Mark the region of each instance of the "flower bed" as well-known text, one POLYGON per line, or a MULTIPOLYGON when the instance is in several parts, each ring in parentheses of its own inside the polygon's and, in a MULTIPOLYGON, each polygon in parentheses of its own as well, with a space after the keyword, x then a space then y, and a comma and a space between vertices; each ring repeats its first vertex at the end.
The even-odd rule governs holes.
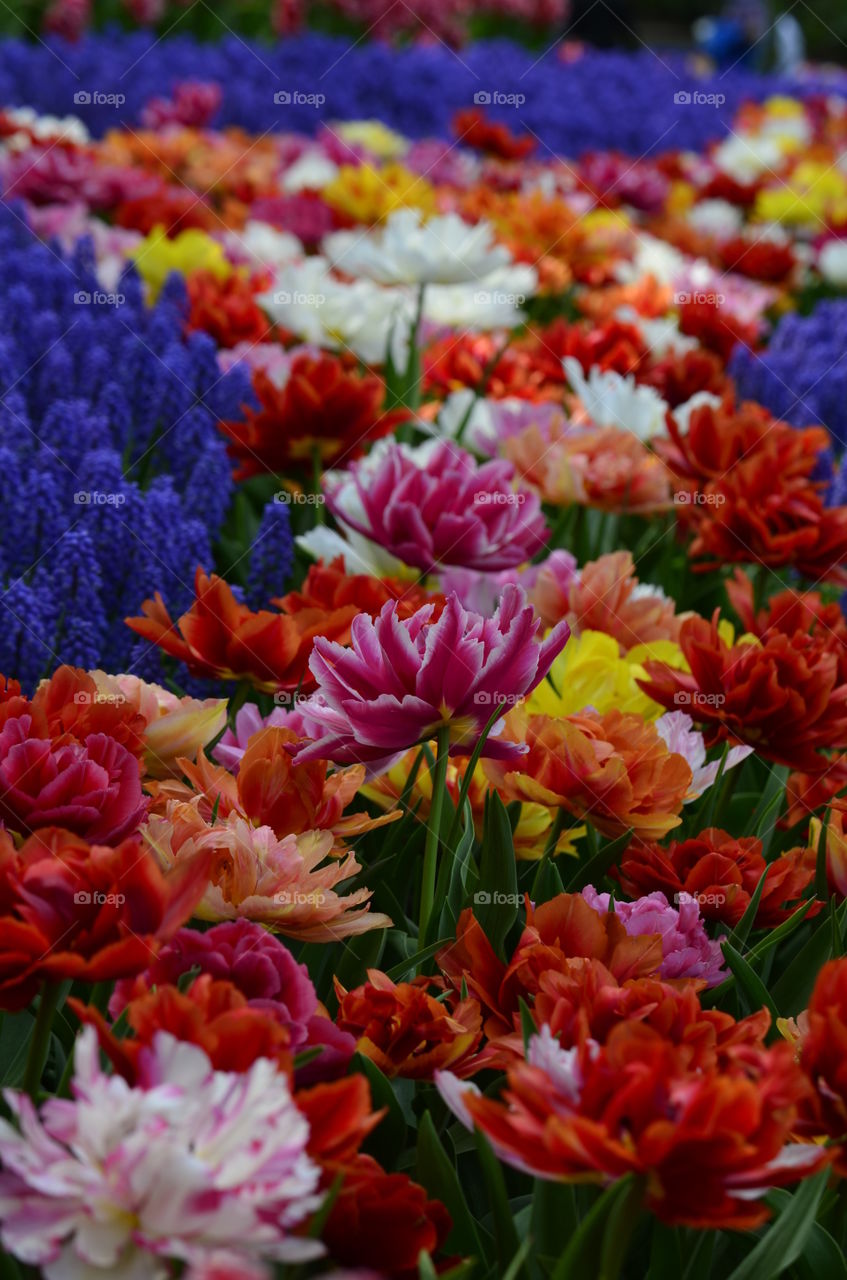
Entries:
POLYGON ((847 103, 838 95, 737 74, 699 81, 683 61, 555 48, 532 70, 528 52, 504 45, 396 49, 303 37, 275 48, 110 34, 72 45, 5 45, 0 63, 0 315, 3 538, 0 544, 0 853, 0 1239, 3 1276, 148 1280, 383 1280, 835 1276, 844 1274, 847 813, 847 504, 842 354, 847 276, 847 103))

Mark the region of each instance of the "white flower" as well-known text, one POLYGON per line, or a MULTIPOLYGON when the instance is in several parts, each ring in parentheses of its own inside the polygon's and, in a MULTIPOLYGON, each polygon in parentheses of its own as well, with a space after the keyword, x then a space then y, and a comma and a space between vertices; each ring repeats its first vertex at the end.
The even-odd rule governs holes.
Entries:
POLYGON ((152 1280, 162 1274, 161 1259, 199 1260, 207 1253, 235 1246, 245 1257, 295 1261, 321 1253, 319 1244, 288 1233, 320 1205, 320 1168, 307 1156, 308 1124, 291 1097, 287 1079, 268 1059, 257 1059, 245 1074, 215 1071, 202 1049, 158 1031, 143 1067, 145 1087, 131 1086, 119 1075, 107 1076, 101 1069, 96 1031, 86 1026, 77 1041, 72 1101, 51 1099, 37 1112, 28 1096, 9 1090, 5 1096, 19 1127, 0 1120, 0 1155, 4 1168, 0 1189, 0 1219, 3 1247, 21 1261, 43 1268, 48 1280, 73 1280, 77 1277, 119 1276, 126 1280, 152 1280))
POLYGON ((299 239, 292 234, 280 231, 261 221, 249 220, 241 232, 234 231, 229 233, 228 239, 235 250, 239 251, 258 267, 273 271, 288 263, 295 262, 303 258, 303 246, 299 239))
POLYGON ((527 298, 535 294, 538 286, 538 277, 535 268, 522 265, 514 265, 497 269, 472 284, 437 284, 428 286, 424 298, 423 317, 435 324, 478 331, 514 328, 523 318, 522 307, 527 298))
POLYGON ((565 357, 564 364, 570 385, 578 396, 589 418, 597 427, 614 427, 629 431, 645 442, 664 429, 667 404, 652 387, 636 385, 633 375, 623 376, 612 370, 604 371, 597 366, 591 367, 587 380, 579 361, 572 357, 565 357))
POLYGON ((738 207, 723 199, 707 199, 694 204, 687 212, 686 219, 691 226, 701 233, 720 238, 730 238, 739 232, 744 222, 743 213, 738 207))
MULTIPOLYGON (((703 734, 693 728, 693 720, 687 713, 679 711, 665 713, 655 721, 656 729, 670 751, 684 757, 692 770, 692 782, 685 802, 690 803, 714 784, 720 765, 719 760, 706 764, 706 751, 703 734)), ((739 764, 753 751, 753 747, 740 745, 729 748, 724 768, 725 772, 739 764)))
POLYGON ((721 142, 712 153, 712 159, 717 168, 743 185, 752 182, 764 174, 773 173, 782 166, 782 149, 775 138, 753 135, 733 134, 721 142))
POLYGON ((628 306, 623 306, 616 309, 616 318, 634 325, 639 329, 646 345, 656 359, 660 359, 670 352, 681 354, 694 349, 698 346, 697 340, 680 332, 676 318, 669 316, 648 320, 633 308, 628 306))
POLYGON ((820 250, 817 261, 818 269, 826 281, 839 287, 847 287, 847 240, 834 239, 826 242, 820 250))
POLYGON ((354 230, 333 233, 324 240, 323 250, 333 265, 354 276, 362 276, 383 284, 449 284, 481 280, 497 269, 511 263, 511 255, 506 248, 495 243, 493 227, 484 221, 471 225, 454 213, 433 217, 424 223, 420 210, 401 208, 391 213, 382 229, 364 233, 354 230))
POLYGON ((615 272, 617 279, 624 283, 635 283, 641 281, 647 275, 652 275, 659 284, 669 285, 684 270, 687 260, 676 248, 664 241, 639 231, 635 240, 635 250, 632 260, 619 263, 615 272))
POLYGON ((280 181, 280 187, 285 193, 294 194, 306 190, 319 191, 335 179, 340 169, 320 148, 311 148, 305 152, 285 170, 280 181))
POLYGON ((397 289, 383 289, 364 279, 350 284, 337 280, 330 272, 326 258, 313 257, 285 266, 278 274, 271 289, 256 299, 274 320, 299 336, 306 342, 336 350, 346 348, 367 364, 382 364, 390 352, 396 367, 405 367, 408 357, 410 335, 414 319, 415 305, 413 295, 397 289))

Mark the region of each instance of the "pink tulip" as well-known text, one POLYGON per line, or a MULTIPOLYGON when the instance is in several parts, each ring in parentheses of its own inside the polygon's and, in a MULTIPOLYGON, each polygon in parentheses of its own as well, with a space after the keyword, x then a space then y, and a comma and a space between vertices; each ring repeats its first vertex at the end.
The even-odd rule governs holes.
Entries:
POLYGON ((470 454, 451 442, 441 441, 412 450, 393 441, 380 447, 344 472, 328 472, 324 479, 328 506, 337 518, 405 563, 428 573, 448 564, 490 572, 511 568, 531 559, 545 543, 548 531, 537 494, 512 487, 513 466, 501 460, 478 465, 470 454))
MULTIPOLYGON (((488 618, 466 611, 453 593, 437 621, 432 621, 433 606, 425 605, 407 620, 399 620, 394 601, 385 605, 376 619, 361 613, 352 624, 350 649, 319 637, 315 642, 309 665, 318 682, 318 693, 300 707, 305 726, 316 741, 297 752, 297 761, 326 757, 338 763, 364 762, 377 771, 396 755, 448 728, 451 753, 470 754, 497 705, 506 710, 537 686, 568 639, 568 623, 560 622, 542 643, 536 636, 541 625, 520 587, 506 585, 494 617, 488 618)), ((498 724, 484 745, 483 754, 502 759, 517 758, 526 748, 497 739, 498 724)))

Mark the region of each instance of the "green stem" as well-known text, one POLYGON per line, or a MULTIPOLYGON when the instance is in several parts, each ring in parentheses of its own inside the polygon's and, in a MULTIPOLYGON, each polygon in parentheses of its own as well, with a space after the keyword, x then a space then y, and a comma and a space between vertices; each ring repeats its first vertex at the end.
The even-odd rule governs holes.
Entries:
POLYGON ((452 850, 461 821, 466 799, 472 782, 474 773, 486 741, 494 725, 505 713, 507 709, 506 704, 497 704, 487 722, 469 758, 461 783, 456 810, 448 835, 446 843, 448 849, 452 850))
POLYGON ((45 983, 42 988, 38 1011, 30 1042, 23 1084, 25 1091, 36 1101, 44 1069, 47 1059, 53 1022, 61 991, 61 983, 45 983))
POLYGON ((441 819, 447 776, 449 745, 449 728, 444 724, 437 732, 437 751, 433 778, 432 799, 427 830, 421 885, 418 941, 422 948, 425 944, 426 933, 434 902, 441 819))

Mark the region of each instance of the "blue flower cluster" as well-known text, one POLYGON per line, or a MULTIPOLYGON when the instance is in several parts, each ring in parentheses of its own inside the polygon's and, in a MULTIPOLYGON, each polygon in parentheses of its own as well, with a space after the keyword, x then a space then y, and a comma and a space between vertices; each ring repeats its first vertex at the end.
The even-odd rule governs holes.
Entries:
POLYGON ((5 530, 0 567, 0 670, 30 686, 61 662, 128 671, 161 680, 160 653, 135 636, 122 621, 158 589, 174 612, 191 603, 196 565, 213 566, 213 547, 226 516, 232 489, 231 468, 216 420, 234 416, 250 394, 249 381, 240 368, 221 376, 214 343, 202 333, 184 337, 185 295, 178 277, 168 284, 155 308, 146 308, 134 269, 124 274, 115 303, 99 291, 90 243, 82 241, 70 257, 34 239, 15 208, 0 210, 0 496, 5 530))
POLYGON ((788 315, 779 320, 766 351, 756 354, 741 345, 736 347, 728 367, 742 398, 755 400, 766 406, 774 415, 797 426, 824 424, 842 447, 847 443, 847 300, 822 301, 809 316, 788 315))
POLYGON ((341 39, 312 33, 266 45, 252 44, 232 35, 202 48, 176 31, 163 41, 143 32, 90 35, 73 45, 54 39, 37 43, 5 40, 0 59, 0 102, 32 106, 47 114, 78 114, 96 136, 124 121, 137 126, 145 103, 169 95, 180 81, 201 78, 219 83, 224 96, 216 124, 241 126, 261 134, 270 128, 313 133, 323 120, 377 117, 411 137, 448 136, 454 112, 481 103, 489 114, 538 137, 541 155, 578 156, 591 149, 611 149, 635 156, 666 149, 701 149, 706 142, 725 133, 741 100, 762 98, 774 92, 833 92, 833 86, 758 75, 739 66, 709 81, 694 76, 681 55, 641 50, 635 53, 590 51, 575 62, 563 63, 555 47, 542 55, 505 40, 480 41, 456 53, 440 43, 394 48, 374 40, 353 46, 341 39))

